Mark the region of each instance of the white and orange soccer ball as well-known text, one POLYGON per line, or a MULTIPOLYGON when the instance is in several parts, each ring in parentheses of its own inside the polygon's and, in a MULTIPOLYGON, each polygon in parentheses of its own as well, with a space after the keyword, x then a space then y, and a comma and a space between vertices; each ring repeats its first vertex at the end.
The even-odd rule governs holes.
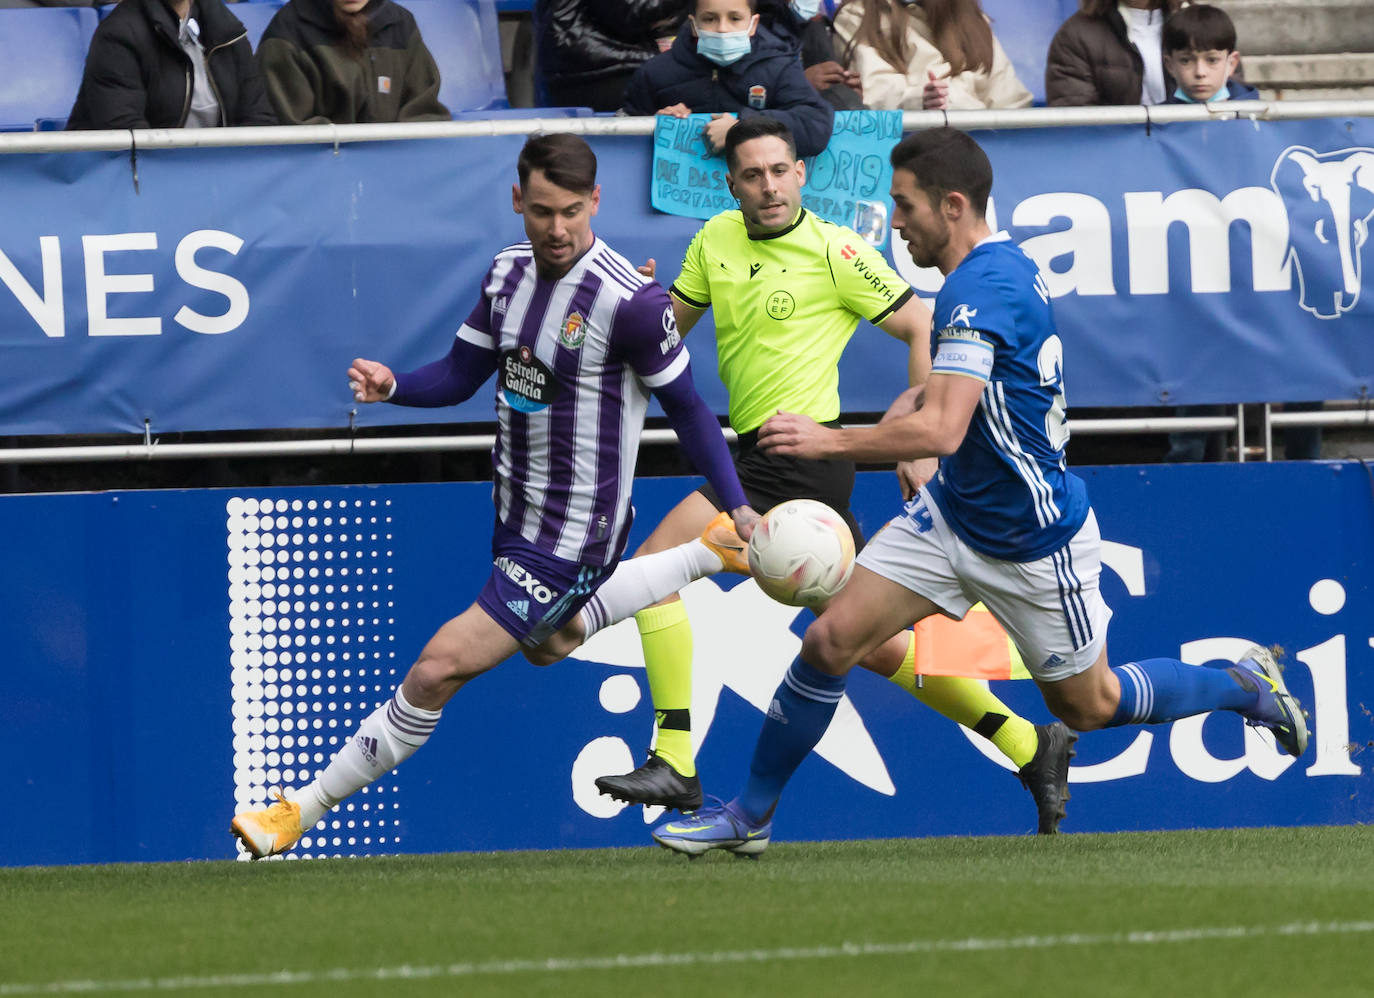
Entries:
POLYGON ((772 508, 758 522, 748 544, 748 559, 752 575, 759 587, 772 598, 787 605, 814 608, 827 601, 841 590, 853 572, 855 549, 852 533, 843 518, 825 503, 809 499, 786 500, 772 508))

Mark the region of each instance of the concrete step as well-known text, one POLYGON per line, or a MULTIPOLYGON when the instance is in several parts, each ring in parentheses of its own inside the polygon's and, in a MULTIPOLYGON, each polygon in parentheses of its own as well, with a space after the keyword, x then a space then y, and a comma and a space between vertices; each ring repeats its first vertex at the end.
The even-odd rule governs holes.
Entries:
POLYGON ((1239 49, 1243 55, 1272 55, 1359 52, 1374 52, 1374 3, 1369 0, 1226 0, 1222 5, 1236 25, 1239 49))
POLYGON ((1374 53, 1345 52, 1334 54, 1243 56, 1243 72, 1246 82, 1261 89, 1307 90, 1321 88, 1353 88, 1368 87, 1374 83, 1374 53))
POLYGON ((1278 101, 1374 100, 1374 83, 1356 86, 1299 88, 1286 86, 1277 88, 1261 86, 1258 88, 1261 100, 1278 101))

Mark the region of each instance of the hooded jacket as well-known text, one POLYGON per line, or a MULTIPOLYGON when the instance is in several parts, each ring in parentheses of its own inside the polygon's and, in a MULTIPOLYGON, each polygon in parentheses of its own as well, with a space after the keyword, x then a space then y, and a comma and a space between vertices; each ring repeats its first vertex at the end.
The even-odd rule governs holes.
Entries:
MULTIPOLYGON (((179 20, 164 0, 122 0, 97 27, 88 52, 82 82, 66 128, 72 129, 183 127, 191 110, 193 64, 178 42, 179 20)), ((197 20, 212 88, 219 103, 222 124, 234 126, 276 124, 243 26, 220 0, 195 0, 191 14, 197 20)))
POLYGON ((760 24, 751 40, 751 51, 730 66, 719 66, 696 53, 696 40, 690 22, 683 26, 670 50, 646 62, 636 72, 626 91, 624 112, 634 115, 653 115, 661 108, 682 102, 694 113, 736 113, 742 119, 763 113, 786 124, 794 136, 799 157, 815 156, 829 143, 835 112, 807 80, 796 49, 760 24))
MULTIPOLYGON (((1124 18, 1116 7, 1112 5, 1103 16, 1088 15, 1080 11, 1066 20, 1057 31, 1048 50, 1045 78, 1047 106, 1085 106, 1132 105, 1141 103, 1144 69, 1143 57, 1130 40, 1124 18)), ((1171 94, 1177 85, 1165 70, 1165 94, 1171 94)), ((1179 6, 1179 0, 1166 0, 1165 10, 1166 16, 1179 6)))
POLYGON ((261 38, 257 55, 272 106, 283 124, 303 124, 450 120, 449 110, 437 99, 441 81, 438 67, 422 39, 412 13, 392 0, 371 0, 363 9, 368 18, 368 44, 360 57, 347 48, 343 29, 336 21, 331 0, 291 0, 276 13, 261 38))

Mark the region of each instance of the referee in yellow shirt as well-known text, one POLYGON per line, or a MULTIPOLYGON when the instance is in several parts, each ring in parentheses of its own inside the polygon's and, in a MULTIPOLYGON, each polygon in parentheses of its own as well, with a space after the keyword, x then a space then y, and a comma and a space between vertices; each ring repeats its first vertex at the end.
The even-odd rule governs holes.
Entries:
MULTIPOLYGON (((692 240, 670 294, 678 329, 685 336, 708 309, 714 309, 719 374, 729 394, 729 421, 739 437, 736 468, 751 505, 762 512, 789 498, 815 498, 838 510, 849 523, 860 545, 863 539, 849 506, 856 473, 852 461, 782 458, 756 447, 757 429, 777 410, 807 415, 824 424, 839 418, 838 360, 862 317, 909 347, 909 383, 922 385, 930 369, 929 338, 931 314, 879 253, 852 230, 823 220, 801 207, 805 170, 786 125, 762 115, 735 123, 724 144, 729 186, 740 207, 709 219, 692 240)), ((1074 734, 1060 723, 1038 727, 1013 713, 980 682, 960 677, 928 676, 917 686, 911 632, 896 636, 862 665, 902 685, 923 703, 990 739, 1010 760, 1037 803, 1040 833, 1053 833, 1063 815, 1074 734)), ((645 763, 629 774, 601 777, 595 782, 602 792, 625 802, 693 810, 703 801, 691 745, 690 716, 693 645, 690 621, 677 595, 636 614, 657 722, 657 740, 645 763)), ((712 487, 705 484, 671 510, 635 554, 663 551, 702 535, 722 509, 712 487)), ((935 472, 935 460, 899 465, 904 490, 911 491, 935 472)), ((742 556, 731 568, 747 572, 742 556)))

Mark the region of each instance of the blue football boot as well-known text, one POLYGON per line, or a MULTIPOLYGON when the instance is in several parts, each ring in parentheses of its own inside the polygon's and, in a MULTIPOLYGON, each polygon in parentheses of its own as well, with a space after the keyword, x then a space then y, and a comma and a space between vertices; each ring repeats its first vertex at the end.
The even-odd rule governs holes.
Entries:
POLYGON ((1291 756, 1300 757, 1307 747, 1309 735, 1301 705, 1287 689, 1277 662, 1268 650, 1259 646, 1252 646, 1243 655, 1231 672, 1244 689, 1256 691, 1257 699, 1253 707, 1240 711, 1247 724, 1270 729, 1277 744, 1291 756))
POLYGON ((767 847, 771 834, 771 820, 758 824, 753 823, 736 808, 734 802, 723 804, 715 797, 713 805, 662 823, 652 830, 651 835, 661 846, 695 858, 713 849, 724 849, 738 856, 756 859, 767 847))

